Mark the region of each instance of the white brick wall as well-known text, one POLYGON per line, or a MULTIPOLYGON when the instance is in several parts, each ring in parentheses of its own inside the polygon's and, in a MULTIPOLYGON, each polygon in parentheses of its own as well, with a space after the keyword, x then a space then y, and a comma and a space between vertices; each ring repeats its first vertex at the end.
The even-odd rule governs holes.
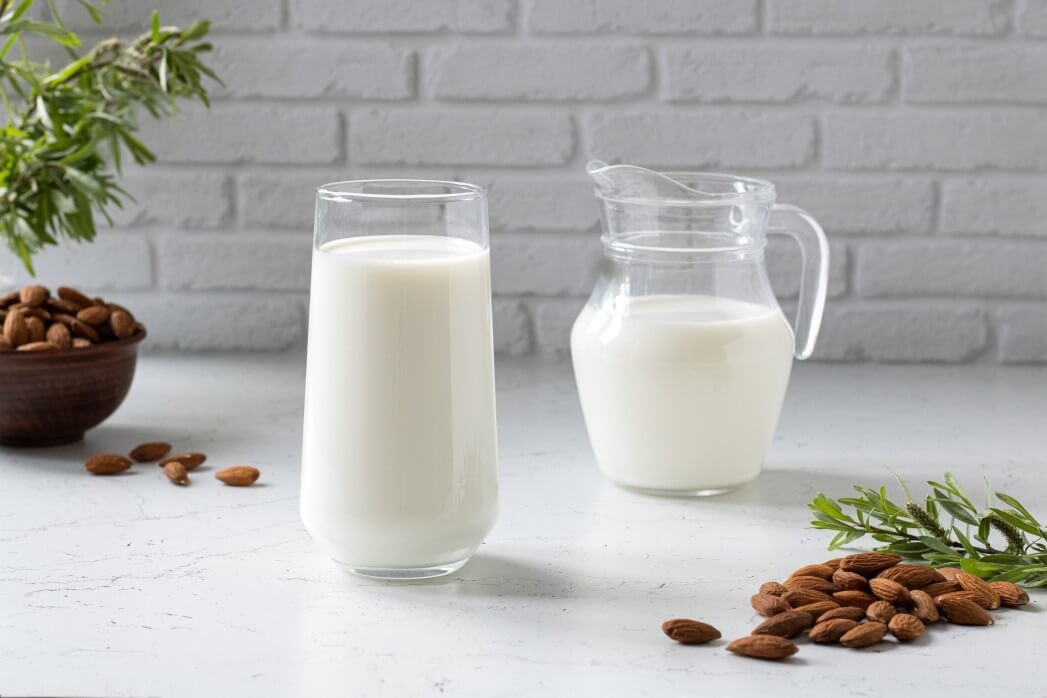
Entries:
MULTIPOLYGON (((153 348, 278 350, 303 345, 314 187, 326 181, 375 175, 467 179, 490 187, 496 346, 503 353, 564 352, 570 327, 594 279, 600 259, 597 207, 582 167, 591 158, 677 168, 729 170, 774 179, 781 199, 807 208, 823 223, 832 241, 831 296, 817 357, 827 360, 1047 363, 1047 0, 151 0, 111 0, 106 31, 137 32, 154 5, 172 24, 207 16, 215 23, 213 63, 227 84, 215 88, 213 110, 187 109, 174 124, 145 124, 144 137, 161 156, 158 165, 129 171, 124 184, 138 197, 92 245, 71 246, 40 258, 41 278, 92 288, 132 305, 150 325, 153 348)), ((780 240, 768 248, 771 282, 789 307, 799 284, 797 249, 780 240)), ((71 0, 59 0, 71 26, 102 37, 71 0)), ((25 277, 9 257, 0 268, 25 277)))

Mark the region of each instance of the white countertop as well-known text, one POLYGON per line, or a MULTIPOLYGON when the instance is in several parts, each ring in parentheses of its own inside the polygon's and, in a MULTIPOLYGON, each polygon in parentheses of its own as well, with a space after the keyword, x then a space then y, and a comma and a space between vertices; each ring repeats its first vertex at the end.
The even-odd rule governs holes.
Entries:
POLYGON ((918 695, 1031 695, 1044 690, 1047 672, 1041 658, 1047 594, 1035 593, 1029 610, 1002 612, 993 628, 938 625, 909 647, 886 642, 863 652, 804 644, 795 658, 779 665, 729 655, 722 641, 706 647, 679 647, 660 634, 660 621, 677 616, 701 618, 719 627, 727 640, 747 633, 758 621, 747 600, 759 582, 782 577, 802 563, 825 560, 827 535, 807 528, 806 504, 818 489, 840 496, 853 484, 890 482, 889 465, 915 485, 950 468, 976 492, 983 472, 1038 511, 1047 511, 1047 369, 805 365, 797 369, 765 474, 753 485, 720 498, 694 501, 645 497, 620 490, 600 479, 589 450, 567 364, 526 360, 498 366, 502 510, 497 526, 472 563, 451 577, 429 583, 391 584, 349 577, 317 551, 299 521, 297 507, 303 362, 298 356, 144 357, 126 406, 79 445, 47 450, 0 450, 0 696, 324 696, 328 695, 627 696, 699 695, 710 696, 918 695), (210 471, 197 473, 190 488, 172 487, 154 465, 137 466, 127 475, 105 478, 85 474, 83 457, 98 452, 124 452, 139 441, 169 439, 180 450, 204 450, 214 466, 248 462, 262 469, 260 484, 243 490, 221 486, 210 471))

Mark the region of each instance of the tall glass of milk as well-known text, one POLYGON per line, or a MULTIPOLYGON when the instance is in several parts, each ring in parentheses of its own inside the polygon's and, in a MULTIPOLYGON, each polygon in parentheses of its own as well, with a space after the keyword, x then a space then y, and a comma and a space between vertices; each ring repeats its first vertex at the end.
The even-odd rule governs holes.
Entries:
POLYGON ((497 506, 496 433, 491 297, 486 194, 482 187, 456 182, 405 180, 366 180, 327 184, 317 191, 310 302, 301 489, 301 516, 310 534, 333 559, 354 573, 379 578, 418 579, 453 573, 469 560, 494 524, 497 506))
POLYGON ((651 494, 704 495, 723 493, 751 481, 760 473, 784 398, 793 356, 805 360, 813 350, 825 301, 829 249, 823 231, 809 214, 793 206, 776 204, 773 184, 750 178, 704 173, 661 173, 630 165, 609 165, 595 160, 587 166, 602 205, 604 264, 593 293, 572 328, 571 347, 575 375, 590 440, 600 469, 613 483, 651 494), (790 234, 801 246, 803 265, 794 332, 779 307, 768 280, 764 255, 766 232, 790 234))

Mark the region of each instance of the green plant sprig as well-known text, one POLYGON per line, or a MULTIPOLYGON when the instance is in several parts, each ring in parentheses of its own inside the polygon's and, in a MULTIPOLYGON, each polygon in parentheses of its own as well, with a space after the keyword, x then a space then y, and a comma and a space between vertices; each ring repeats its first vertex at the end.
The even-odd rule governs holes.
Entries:
POLYGON ((853 487, 859 496, 834 499, 820 492, 807 507, 814 513, 813 528, 836 532, 828 547, 834 550, 867 536, 886 544, 876 549, 895 553, 908 559, 925 561, 936 567, 948 566, 957 567, 984 579, 1015 582, 1027 587, 1047 587, 1047 530, 1016 498, 1001 492, 991 492, 986 481, 986 505, 980 508, 964 493, 954 475, 946 472, 942 482, 928 481, 931 490, 921 502, 913 498, 904 482, 898 479, 906 497, 905 505, 900 505, 888 498, 885 486, 875 490, 857 485, 853 487))
MULTIPOLYGON (((219 80, 200 58, 212 45, 198 41, 209 32, 209 23, 203 20, 184 29, 162 26, 158 14, 153 12, 151 29, 129 42, 109 37, 79 56, 80 39, 64 25, 52 0, 48 0, 50 23, 29 18, 34 0, 0 0, 0 95, 7 119, 0 133, 0 235, 32 275, 32 256, 45 246, 58 244, 60 238, 88 241, 96 236, 95 213, 110 221, 109 206, 121 207, 131 196, 117 184, 116 175, 121 172, 122 150, 143 165, 156 159, 150 149, 137 138, 139 107, 156 119, 172 115, 178 100, 196 100, 209 105, 204 79, 219 80), (73 60, 59 70, 29 59, 24 40, 25 35, 43 36, 65 47, 73 60), (17 51, 17 59, 8 59, 17 51)), ((96 22, 102 18, 98 7, 87 0, 78 1, 96 22)))

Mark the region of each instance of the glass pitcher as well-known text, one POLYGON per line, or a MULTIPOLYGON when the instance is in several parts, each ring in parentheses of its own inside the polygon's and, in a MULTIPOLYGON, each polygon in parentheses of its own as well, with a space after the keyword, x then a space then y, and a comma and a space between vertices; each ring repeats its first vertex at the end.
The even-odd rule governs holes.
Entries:
POLYGON ((829 263, 828 243, 820 226, 808 213, 794 206, 775 203, 775 188, 770 182, 718 173, 660 173, 640 167, 593 162, 587 168, 602 206, 604 261, 602 271, 588 302, 574 324, 571 339, 572 360, 588 433, 601 472, 615 483, 639 491, 680 496, 718 494, 746 484, 759 474, 781 410, 793 356, 806 360, 814 348, 824 307, 829 263), (767 232, 790 234, 801 246, 803 266, 794 333, 778 305, 767 276, 764 253, 767 232))

